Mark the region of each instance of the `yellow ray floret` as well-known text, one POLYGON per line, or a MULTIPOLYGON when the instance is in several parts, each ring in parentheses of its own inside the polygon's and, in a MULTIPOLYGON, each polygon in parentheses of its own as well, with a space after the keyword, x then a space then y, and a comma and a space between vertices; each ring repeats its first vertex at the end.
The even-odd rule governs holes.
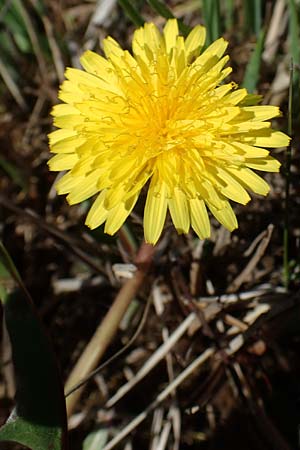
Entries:
POLYGON ((58 129, 49 134, 50 149, 55 155, 49 162, 50 170, 66 172, 57 183, 58 194, 67 194, 68 203, 74 204, 95 196, 85 222, 92 229, 105 223, 105 232, 113 234, 120 228, 134 207, 142 189, 149 184, 144 214, 144 235, 147 242, 155 244, 161 235, 168 212, 178 233, 188 233, 191 227, 202 240, 210 236, 210 224, 208 210, 224 226, 231 231, 237 227, 237 220, 229 200, 244 204, 250 200, 249 191, 262 195, 268 194, 269 186, 254 170, 278 172, 280 163, 271 157, 267 148, 288 146, 289 137, 271 128, 270 120, 281 114, 276 106, 257 106, 257 96, 252 96, 232 83, 223 82, 231 71, 226 54, 227 42, 221 37, 202 52, 206 36, 205 28, 198 24, 185 39, 179 33, 177 20, 171 18, 166 24, 162 32, 151 22, 135 31, 132 44, 132 53, 123 50, 115 40, 109 37, 103 43, 105 58, 89 50, 80 58, 84 70, 68 68, 58 96, 64 102, 53 107, 54 124, 58 129))

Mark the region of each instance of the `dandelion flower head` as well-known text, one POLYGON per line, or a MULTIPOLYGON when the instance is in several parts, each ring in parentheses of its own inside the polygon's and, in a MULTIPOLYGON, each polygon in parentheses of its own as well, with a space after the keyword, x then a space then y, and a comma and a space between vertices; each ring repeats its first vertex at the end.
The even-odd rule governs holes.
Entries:
POLYGON ((144 185, 148 186, 144 215, 144 232, 146 241, 155 244, 160 237, 168 210, 175 227, 179 233, 187 233, 191 226, 202 240, 210 235, 209 210, 218 221, 230 231, 237 227, 237 220, 229 200, 244 204, 250 200, 249 191, 266 196, 270 187, 254 170, 277 172, 281 164, 270 156, 267 148, 287 146, 289 137, 271 128, 270 119, 280 115, 278 107, 253 105, 247 91, 224 81, 232 69, 226 66, 229 56, 223 56, 228 43, 221 37, 202 51, 205 40, 205 28, 199 25, 192 30, 186 39, 179 35, 177 20, 172 19, 167 21, 162 34, 153 23, 148 23, 134 32, 131 53, 123 49, 110 36, 103 41, 104 57, 88 50, 80 59, 84 70, 68 68, 58 96, 64 102, 53 107, 54 124, 58 129, 49 135, 51 151, 56 154, 48 163, 52 171, 67 171, 58 182, 56 187, 59 194, 67 194, 68 203, 74 204, 95 196, 85 222, 92 230, 105 222, 105 232, 113 234, 120 228, 134 207, 144 185))

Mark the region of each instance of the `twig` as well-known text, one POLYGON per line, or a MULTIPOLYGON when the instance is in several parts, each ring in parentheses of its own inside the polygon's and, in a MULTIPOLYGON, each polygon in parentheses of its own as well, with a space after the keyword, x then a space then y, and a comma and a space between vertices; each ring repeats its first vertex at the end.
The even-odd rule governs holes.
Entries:
POLYGON ((58 79, 60 83, 64 80, 64 64, 61 52, 59 47, 55 39, 54 33, 53 30, 53 26, 52 24, 46 15, 42 15, 42 19, 48 40, 49 45, 52 55, 52 57, 57 75, 58 79))
POLYGON ((39 39, 36 33, 34 26, 30 17, 23 3, 19 0, 15 0, 15 3, 21 14, 26 27, 27 32, 29 36, 34 52, 36 56, 41 76, 44 81, 48 79, 48 74, 44 57, 39 43, 39 39))
POLYGON ((265 62, 270 64, 274 58, 275 55, 280 42, 280 38, 285 30, 286 24, 284 20, 283 22, 283 18, 286 8, 286 0, 277 0, 273 9, 273 13, 268 28, 267 35, 265 41, 265 49, 262 55, 262 58, 265 62), (283 23, 285 26, 283 27, 283 23))
POLYGON ((22 110, 26 111, 28 109, 25 101, 17 85, 10 74, 0 57, 0 74, 2 77, 8 89, 15 100, 22 110))
POLYGON ((103 363, 94 370, 77 384, 70 389, 65 395, 67 397, 75 391, 82 386, 88 381, 97 375, 101 371, 115 360, 121 356, 134 342, 140 333, 144 326, 147 318, 151 302, 151 297, 149 296, 142 318, 136 330, 133 335, 125 346, 124 346, 103 363))
POLYGON ((171 349, 187 330, 191 324, 192 324, 196 317, 195 313, 191 313, 169 337, 169 339, 160 346, 152 355, 141 368, 132 379, 131 379, 117 391, 115 395, 109 399, 105 406, 108 408, 112 407, 116 403, 128 392, 140 381, 166 356, 171 349))
POLYGON ((163 402, 176 388, 192 374, 202 365, 215 353, 215 349, 212 347, 206 350, 199 356, 175 378, 173 382, 168 385, 156 398, 147 408, 134 419, 114 438, 102 449, 105 450, 110 450, 115 447, 118 443, 132 431, 141 423, 146 419, 147 415, 163 402))
MULTIPOLYGON (((110 450, 116 446, 119 442, 131 432, 141 423, 146 419, 147 415, 160 405, 174 389, 178 387, 184 380, 207 360, 216 353, 216 349, 214 347, 210 347, 190 364, 171 384, 167 386, 146 409, 135 418, 115 437, 105 446, 103 450, 110 450)), ((227 355, 231 356, 240 350, 247 340, 256 333, 257 325, 261 326, 261 322, 257 320, 257 315, 254 323, 250 325, 247 331, 238 335, 230 341, 228 345, 224 350, 227 355)), ((281 312, 295 305, 296 302, 299 302, 299 292, 294 297, 290 298, 285 302, 282 301, 271 310, 268 315, 268 320, 275 316, 279 316, 281 312)), ((264 314, 265 310, 261 312, 264 314)))
MULTIPOLYGON (((120 323, 133 298, 141 287, 153 258, 154 251, 154 247, 144 243, 141 247, 137 256, 136 262, 138 269, 133 278, 128 280, 123 286, 116 297, 113 304, 107 314, 99 325, 73 369, 66 383, 65 391, 68 391, 81 380, 85 378, 97 365, 99 361, 104 354, 117 332, 120 323)), ((84 386, 80 387, 67 398, 67 408, 68 418, 72 414, 79 398, 82 392, 84 386)))
POLYGON ((264 230, 260 233, 259 233, 251 243, 248 248, 244 251, 243 256, 246 258, 250 256, 254 251, 257 246, 260 242, 265 236, 266 235, 266 231, 264 230))
POLYGON ((79 247, 77 241, 68 235, 68 234, 45 222, 46 221, 33 211, 27 208, 23 209, 16 206, 11 202, 0 195, 0 204, 9 210, 13 212, 19 216, 23 218, 25 217, 36 224, 42 229, 57 239, 59 239, 63 245, 65 245, 69 250, 83 261, 89 266, 93 268, 96 272, 107 275, 105 270, 100 267, 90 256, 79 247))
POLYGON ((37 98, 36 102, 30 115, 29 118, 22 140, 22 145, 25 145, 29 143, 29 139, 30 133, 36 123, 38 123, 39 118, 46 99, 45 91, 41 90, 37 98))
POLYGON ((255 252, 253 256, 244 269, 233 281, 227 290, 228 293, 236 292, 244 282, 248 281, 249 277, 260 260, 264 254, 267 247, 270 241, 274 227, 271 223, 265 232, 265 236, 260 243, 255 252))
POLYGON ((265 295, 269 293, 279 293, 281 294, 286 292, 285 288, 280 286, 276 287, 272 287, 271 285, 267 284, 263 284, 258 286, 255 290, 240 292, 241 293, 224 294, 217 296, 203 296, 199 297, 199 301, 202 302, 213 303, 217 302, 226 304, 233 303, 240 301, 247 301, 252 299, 258 297, 265 295))

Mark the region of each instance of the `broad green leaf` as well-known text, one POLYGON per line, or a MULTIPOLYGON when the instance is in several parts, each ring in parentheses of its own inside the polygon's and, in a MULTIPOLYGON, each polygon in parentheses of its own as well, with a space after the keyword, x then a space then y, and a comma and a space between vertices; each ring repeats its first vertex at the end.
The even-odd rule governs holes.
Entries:
POLYGON ((260 69, 261 61, 261 57, 264 47, 264 41, 265 35, 264 30, 261 30, 255 48, 247 65, 243 82, 243 86, 251 93, 255 91, 259 78, 260 69))
POLYGON ((4 290, 0 290, 0 294, 4 312, 4 319, 12 347, 12 360, 15 373, 17 390, 16 395, 16 406, 7 422, 0 430, 0 442, 7 441, 17 442, 33 450, 67 450, 66 411, 62 385, 55 359, 32 302, 13 263, 4 246, 0 242, 0 260, 2 265, 19 287, 14 293, 6 294, 4 290))

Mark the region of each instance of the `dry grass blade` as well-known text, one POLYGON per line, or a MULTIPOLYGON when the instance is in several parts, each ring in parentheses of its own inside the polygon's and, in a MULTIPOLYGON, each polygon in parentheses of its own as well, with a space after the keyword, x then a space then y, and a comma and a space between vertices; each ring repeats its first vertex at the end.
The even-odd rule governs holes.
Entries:
MULTIPOLYGON (((65 388, 66 392, 70 390, 90 373, 94 370, 103 355, 114 338, 120 323, 132 300, 141 287, 145 279, 146 274, 152 262, 154 251, 154 247, 147 244, 143 244, 138 252, 136 263, 139 268, 136 272, 133 278, 127 281, 120 290, 109 311, 103 320, 99 325, 96 331, 78 360, 67 380, 65 388)), ((68 417, 71 416, 83 390, 84 385, 67 397, 67 409, 68 417)))
POLYGON ((78 242, 69 235, 68 234, 49 224, 41 217, 33 211, 26 209, 22 209, 16 206, 11 202, 0 195, 0 204, 12 212, 16 214, 21 217, 26 218, 35 223, 42 229, 57 239, 65 245, 69 250, 97 272, 102 273, 100 274, 106 273, 95 260, 88 255, 80 246, 79 248, 78 242))
POLYGON ((247 265, 239 275, 238 275, 227 289, 228 293, 232 293, 237 291, 241 286, 245 282, 249 281, 249 279, 254 269, 263 256, 270 241, 274 227, 271 223, 265 232, 265 236, 264 237, 257 248, 253 256, 247 265))
POLYGON ((20 91, 17 85, 7 69, 6 66, 0 58, 0 74, 2 77, 9 91, 15 100, 22 110, 26 111, 27 110, 27 106, 25 100, 20 91))
POLYGON ((140 369, 135 376, 119 389, 115 395, 109 399, 105 406, 108 408, 112 407, 115 404, 127 393, 140 381, 168 354, 171 349, 187 330, 196 318, 196 314, 191 313, 177 328, 169 337, 153 354, 140 369))
POLYGON ((103 450, 110 450, 114 447, 140 424, 146 419, 147 415, 155 409, 159 405, 192 374, 212 356, 215 352, 215 348, 209 348, 199 356, 175 378, 173 382, 168 385, 156 398, 148 407, 133 420, 114 438, 105 446, 103 450))
POLYGON ((19 0, 15 0, 15 3, 23 18, 26 28, 28 34, 34 51, 36 56, 41 75, 44 81, 48 79, 48 73, 45 58, 39 42, 39 38, 35 30, 35 28, 30 16, 25 8, 23 3, 19 0))
POLYGON ((65 66, 63 60, 63 59, 59 46, 56 41, 53 30, 53 26, 51 22, 47 16, 43 14, 42 19, 46 33, 49 45, 52 55, 53 62, 55 67, 58 79, 60 83, 64 80, 64 72, 65 66))
POLYGON ((272 16, 265 40, 265 48, 263 53, 262 58, 265 62, 270 64, 274 58, 276 54, 277 49, 280 43, 280 39, 283 33, 286 26, 286 21, 283 20, 284 14, 286 10, 286 0, 277 0, 274 7, 272 16))

